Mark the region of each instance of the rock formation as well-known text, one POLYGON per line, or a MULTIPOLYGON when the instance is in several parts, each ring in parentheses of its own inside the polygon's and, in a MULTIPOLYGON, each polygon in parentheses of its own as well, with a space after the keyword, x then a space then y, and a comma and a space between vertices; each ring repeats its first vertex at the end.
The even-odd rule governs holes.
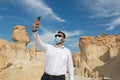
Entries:
POLYGON ((81 62, 80 57, 80 52, 73 54, 72 56, 74 68, 74 74, 77 75, 82 76, 83 73, 80 72, 82 72, 80 68, 80 60, 81 62))
POLYGON ((6 68, 8 63, 7 55, 6 57, 4 54, 0 53, 0 69, 6 68))
POLYGON ((6 69, 0 70, 0 80, 40 80, 41 75, 43 74, 44 66, 44 65, 39 62, 41 61, 33 61, 19 60, 15 60, 11 62, 10 62, 8 67, 6 69))
POLYGON ((35 60, 37 57, 37 53, 35 48, 33 44, 29 51, 30 56, 30 60, 35 60))
MULTIPOLYGON (((115 66, 112 68, 112 67, 110 68, 110 67, 111 64, 112 66, 112 62, 115 63, 117 62, 112 60, 117 58, 115 57, 119 57, 117 56, 120 55, 120 35, 116 35, 112 36, 106 34, 102 34, 104 35, 94 37, 86 36, 82 36, 79 41, 79 45, 81 52, 80 57, 81 59, 80 64, 80 68, 82 69, 86 68, 92 71, 93 69, 93 71, 97 70, 99 71, 105 68, 105 72, 107 70, 107 71, 108 73, 107 72, 106 76, 108 75, 110 77, 113 72, 110 70, 108 70, 108 69, 111 68, 109 69, 113 69, 114 71, 115 66), (109 65, 109 67, 107 66, 107 68, 106 67, 105 65, 108 65, 109 65)), ((120 76, 120 73, 116 75, 114 75, 114 77, 118 77, 119 74, 120 76)), ((116 80, 120 80, 120 79, 114 79, 116 80)), ((119 62, 120 60, 120 59, 118 60, 119 62)), ((120 65, 119 66, 120 68, 120 65)), ((118 68, 117 69, 118 71, 118 68)))
POLYGON ((44 64, 45 60, 45 52, 42 50, 36 52, 37 56, 36 60, 41 61, 42 64, 44 64))
POLYGON ((15 43, 15 45, 16 55, 17 59, 23 59, 24 57, 24 51, 25 53, 27 43, 31 42, 30 41, 28 34, 25 27, 23 26, 15 26, 12 32, 12 38, 15 43))
POLYGON ((13 39, 15 43, 12 43, 5 40, 0 39, 0 80, 40 80, 41 75, 43 74, 44 68, 44 58, 45 56, 44 51, 36 51, 35 47, 33 45, 30 50, 26 49, 26 46, 29 41, 30 41, 29 39, 28 32, 27 34, 26 30, 24 26, 18 26, 14 27, 14 28, 12 32, 12 39, 13 39))
POLYGON ((6 55, 8 59, 12 59, 15 58, 15 45, 14 44, 9 42, 5 40, 0 39, 0 53, 4 53, 5 57, 6 55))
POLYGON ((80 66, 80 52, 78 53, 73 54, 72 59, 73 59, 73 63, 74 67, 79 68, 80 66))

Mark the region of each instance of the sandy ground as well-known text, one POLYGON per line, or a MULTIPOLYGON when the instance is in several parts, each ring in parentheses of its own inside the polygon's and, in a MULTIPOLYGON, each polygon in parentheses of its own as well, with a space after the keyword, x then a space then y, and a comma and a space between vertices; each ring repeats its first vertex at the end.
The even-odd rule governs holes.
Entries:
MULTIPOLYGON (((80 76, 75 75, 74 78, 74 80, 94 80, 94 79, 86 77, 80 76)), ((66 76, 66 80, 69 80, 68 73, 66 76)))
POLYGON ((80 76, 76 76, 75 75, 74 80, 92 80, 94 79, 90 78, 80 76))

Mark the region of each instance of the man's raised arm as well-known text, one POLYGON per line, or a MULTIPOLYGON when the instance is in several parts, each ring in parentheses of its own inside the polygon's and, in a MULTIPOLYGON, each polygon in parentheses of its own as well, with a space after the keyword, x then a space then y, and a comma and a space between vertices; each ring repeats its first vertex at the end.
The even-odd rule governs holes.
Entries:
POLYGON ((35 21, 32 28, 33 36, 35 43, 38 47, 44 49, 42 50, 46 50, 47 44, 43 43, 41 39, 40 38, 40 37, 37 32, 40 24, 40 17, 38 17, 35 21))

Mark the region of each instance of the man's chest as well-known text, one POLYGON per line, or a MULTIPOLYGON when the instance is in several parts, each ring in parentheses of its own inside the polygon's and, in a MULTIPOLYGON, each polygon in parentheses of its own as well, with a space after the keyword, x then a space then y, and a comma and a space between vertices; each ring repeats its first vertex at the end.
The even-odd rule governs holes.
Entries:
POLYGON ((51 49, 51 48, 47 50, 46 53, 46 57, 50 59, 51 57, 51 59, 55 59, 56 61, 56 59, 63 60, 64 61, 68 59, 68 55, 67 51, 63 48, 55 48, 51 49))

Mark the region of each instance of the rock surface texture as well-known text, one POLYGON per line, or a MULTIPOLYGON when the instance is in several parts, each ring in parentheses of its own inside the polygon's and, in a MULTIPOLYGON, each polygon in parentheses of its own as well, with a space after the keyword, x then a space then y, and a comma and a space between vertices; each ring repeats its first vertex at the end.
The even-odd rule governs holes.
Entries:
POLYGON ((6 56, 7 56, 8 59, 15 58, 15 45, 14 44, 2 39, 0 39, 0 53, 2 53, 6 56))
POLYGON ((82 36, 79 41, 79 46, 81 51, 80 58, 81 59, 80 62, 80 69, 85 70, 83 69, 87 69, 92 72, 92 71, 96 71, 96 70, 100 72, 101 71, 104 69, 104 73, 102 73, 106 75, 104 76, 112 77, 113 79, 114 80, 120 80, 120 76, 119 78, 120 72, 119 73, 120 63, 120 35, 116 35, 112 36, 106 34, 102 34, 102 35, 94 37, 88 36, 82 36))

